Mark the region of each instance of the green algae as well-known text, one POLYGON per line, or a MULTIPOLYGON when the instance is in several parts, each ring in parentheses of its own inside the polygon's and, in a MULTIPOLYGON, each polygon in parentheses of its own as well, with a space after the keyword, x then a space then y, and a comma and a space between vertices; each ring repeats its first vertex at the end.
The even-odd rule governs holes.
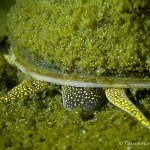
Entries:
POLYGON ((1 28, 0 36, 0 40, 2 40, 5 35, 6 37, 7 32, 6 27, 6 19, 3 19, 6 17, 4 12, 0 6, 0 30, 1 28))
POLYGON ((16 81, 16 68, 12 67, 5 59, 3 55, 7 53, 9 48, 9 42, 7 41, 8 33, 9 35, 8 31, 7 24, 6 26, 7 15, 10 8, 15 2, 15 0, 3 1, 4 0, 0 1, 0 91, 1 89, 0 96, 4 91, 5 93, 8 89, 12 88, 12 85, 10 84, 14 84, 16 81))
POLYGON ((0 5, 4 12, 7 14, 11 7, 15 4, 16 0, 12 0, 4 1, 6 0, 1 0, 0 3, 0 5))
POLYGON ((7 36, 8 34, 8 29, 6 25, 6 18, 9 10, 15 2, 15 0, 11 0, 7 1, 1 0, 0 3, 0 41, 4 39, 3 38, 7 36))
MULTIPOLYGON (((79 113, 80 111, 78 109, 72 112, 68 112, 61 104, 62 100, 59 87, 54 85, 50 85, 49 88, 35 95, 33 95, 26 99, 25 100, 13 101, 8 104, 0 104, 0 148, 5 150, 6 149, 10 149, 14 150, 19 149, 35 149, 39 150, 44 149, 72 150, 99 149, 114 149, 118 150, 135 149, 141 149, 145 150, 149 149, 150 136, 150 131, 144 127, 139 123, 124 112, 115 107, 110 104, 103 107, 100 111, 96 111, 94 117, 88 120, 84 120, 79 113)), ((12 67, 7 63, 0 52, 0 85, 2 85, 0 88, 1 93, 3 94, 18 82, 22 78, 22 74, 12 67)), ((135 94, 136 103, 141 110, 147 117, 149 119, 150 110, 150 106, 149 102, 150 98, 149 94, 150 90, 137 90, 135 94)), ((144 1, 140 1, 140 6, 145 6, 144 1)), ((134 7, 139 3, 137 1, 134 7)), ((104 100, 107 101, 105 97, 104 100)))
POLYGON ((13 84, 17 83, 16 82, 16 67, 12 67, 12 66, 8 64, 3 56, 3 55, 0 48, 0 96, 2 96, 2 94, 13 87, 13 84))
MULTIPOLYGON (((149 31, 150 25, 150 14, 148 2, 147 0, 137 1, 102 1, 95 0, 91 1, 84 1, 80 0, 76 1, 52 1, 40 0, 28 1, 18 0, 16 5, 9 14, 9 19, 8 24, 10 32, 10 40, 13 46, 15 55, 22 60, 20 53, 24 55, 30 55, 35 62, 40 59, 51 64, 53 64, 63 72, 68 72, 77 71, 89 73, 94 72, 96 75, 99 70, 104 70, 99 74, 116 72, 115 74, 126 72, 148 72, 150 67, 148 62, 150 55, 149 31)), ((38 69, 30 62, 31 58, 24 61, 32 66, 33 68, 38 69)))
MULTIPOLYGON (((124 149, 141 149, 145 150, 149 148, 150 136, 149 138, 150 131, 142 126, 132 118, 126 113, 110 104, 107 105, 102 108, 101 111, 96 111, 94 117, 88 120, 83 120, 79 114, 80 110, 77 109, 72 112, 68 112, 61 104, 61 96, 58 90, 59 88, 54 85, 50 85, 48 89, 43 91, 38 94, 24 100, 17 101, 13 101, 8 104, 0 104, 1 111, 0 118, 0 144, 1 148, 6 149, 46 149, 44 150, 53 149, 63 150, 71 149, 69 150, 99 149, 124 149), (128 143, 133 143, 132 145, 128 143), (140 144, 133 144, 138 143, 140 144)), ((142 111, 149 113, 150 106, 148 102, 150 98, 148 92, 140 90, 136 93, 143 96, 138 96, 138 101, 142 103, 141 106, 142 111), (146 110, 144 111, 144 107, 146 110)))

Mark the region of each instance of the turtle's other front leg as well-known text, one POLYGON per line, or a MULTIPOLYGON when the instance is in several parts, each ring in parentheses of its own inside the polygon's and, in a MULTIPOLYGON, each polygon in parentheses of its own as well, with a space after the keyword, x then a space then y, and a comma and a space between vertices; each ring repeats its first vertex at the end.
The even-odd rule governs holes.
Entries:
POLYGON ((150 123, 145 117, 142 113, 129 99, 126 94, 124 89, 118 88, 109 88, 104 90, 106 91, 105 92, 107 97, 109 101, 118 107, 132 115, 134 117, 138 120, 146 127, 150 129, 150 123))
POLYGON ((12 90, 8 91, 8 93, 1 97, 0 98, 0 102, 6 103, 6 102, 14 100, 28 96, 29 96, 35 93, 44 89, 48 86, 48 83, 42 81, 34 80, 24 80, 24 81, 14 88, 12 90))

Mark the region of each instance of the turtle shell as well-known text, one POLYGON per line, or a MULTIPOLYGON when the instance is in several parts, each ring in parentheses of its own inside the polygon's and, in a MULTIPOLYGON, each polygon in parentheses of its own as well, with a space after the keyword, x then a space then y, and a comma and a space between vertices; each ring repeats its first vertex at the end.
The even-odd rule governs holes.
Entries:
POLYGON ((28 0, 22 1, 18 0, 15 6, 10 12, 8 16, 8 26, 10 34, 9 38, 12 48, 10 52, 17 66, 23 71, 27 73, 36 79, 61 84, 80 86, 109 87, 150 87, 150 43, 149 45, 150 25, 149 20, 150 18, 149 5, 145 3, 136 3, 128 1, 110 2, 104 2, 97 0, 88 1, 84 0, 52 1, 48 0, 34 0, 32 1, 28 0))

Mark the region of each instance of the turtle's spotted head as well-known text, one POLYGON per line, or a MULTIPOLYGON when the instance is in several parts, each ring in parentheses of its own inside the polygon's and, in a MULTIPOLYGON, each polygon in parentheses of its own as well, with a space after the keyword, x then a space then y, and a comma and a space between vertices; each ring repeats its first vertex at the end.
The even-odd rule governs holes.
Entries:
POLYGON ((94 110, 98 109, 100 105, 100 101, 101 95, 100 88, 83 87, 67 86, 62 86, 62 90, 63 102, 64 107, 71 111, 72 110, 78 107, 82 109, 83 110, 87 111, 90 110, 94 110))

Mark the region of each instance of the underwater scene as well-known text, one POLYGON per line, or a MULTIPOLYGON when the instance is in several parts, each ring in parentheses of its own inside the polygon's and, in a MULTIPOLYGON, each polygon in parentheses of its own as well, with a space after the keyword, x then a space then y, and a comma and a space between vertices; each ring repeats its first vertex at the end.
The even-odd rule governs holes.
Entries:
POLYGON ((122 150, 150 150, 150 29, 150 9, 149 0, 120 0, 31 0, 1 0, 0 3, 0 149, 5 150, 70 150, 105 150, 109 149, 122 150))

